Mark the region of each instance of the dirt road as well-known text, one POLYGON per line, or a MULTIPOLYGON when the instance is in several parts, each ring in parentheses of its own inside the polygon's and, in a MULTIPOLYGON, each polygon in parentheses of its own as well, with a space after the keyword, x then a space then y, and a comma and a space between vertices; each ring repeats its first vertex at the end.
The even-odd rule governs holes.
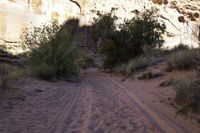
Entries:
MULTIPOLYGON (((103 73, 93 72, 82 76, 80 83, 68 83, 62 82, 49 84, 48 82, 40 83, 40 89, 44 88, 44 92, 36 93, 37 96, 27 97, 23 103, 17 104, 14 106, 10 112, 0 111, 1 115, 0 124, 0 132, 3 133, 198 133, 199 129, 189 122, 185 120, 180 116, 176 116, 175 111, 159 102, 155 101, 157 95, 148 93, 142 84, 135 84, 131 81, 122 82, 116 77, 109 76, 103 73)), ((37 88, 39 81, 35 81, 29 89, 34 87, 37 88)), ((0 109, 4 107, 0 107, 0 109)))

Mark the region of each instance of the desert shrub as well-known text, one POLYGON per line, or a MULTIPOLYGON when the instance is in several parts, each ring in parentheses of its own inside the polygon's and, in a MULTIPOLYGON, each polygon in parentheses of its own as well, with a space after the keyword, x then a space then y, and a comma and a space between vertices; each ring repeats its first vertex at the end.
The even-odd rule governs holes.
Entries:
POLYGON ((70 33, 69 28, 66 26, 60 26, 55 22, 51 23, 53 24, 46 24, 39 27, 34 27, 30 32, 30 29, 25 30, 25 31, 21 38, 22 38, 22 44, 25 50, 27 51, 26 54, 28 58, 28 64, 32 66, 36 72, 37 73, 35 74, 44 79, 50 79, 54 78, 63 77, 68 78, 72 76, 77 75, 80 63, 78 64, 77 62, 80 58, 85 59, 82 55, 83 51, 78 48, 77 46, 73 45, 72 46, 73 37, 70 33))
POLYGON ((143 49, 144 56, 149 57, 163 57, 164 54, 162 49, 157 49, 153 48, 150 46, 144 46, 143 49))
POLYGON ((170 54, 167 63, 168 61, 168 69, 180 69, 187 70, 196 68, 199 64, 198 62, 199 60, 198 56, 199 58, 200 53, 199 49, 184 49, 182 50, 181 50, 174 52, 170 54))
POLYGON ((84 69, 95 66, 95 62, 93 56, 90 52, 80 51, 80 55, 78 59, 77 57, 76 63, 78 67, 79 65, 79 68, 84 68, 84 69))
POLYGON ((10 83, 11 81, 20 77, 21 77, 20 68, 12 66, 12 65, 4 63, 0 63, 0 89, 9 89, 13 87, 10 83))
POLYGON ((136 72, 140 71, 146 68, 150 65, 151 65, 152 61, 152 60, 153 59, 149 58, 143 56, 139 56, 135 58, 130 60, 128 63, 121 64, 117 66, 114 68, 113 69, 115 73, 129 74, 132 74, 136 72))
POLYGON ((160 77, 164 75, 163 73, 154 73, 151 71, 147 71, 149 72, 144 73, 137 78, 140 80, 151 79, 160 77))
POLYGON ((0 75, 1 77, 9 74, 11 70, 11 69, 10 65, 9 65, 5 63, 0 63, 0 75))
POLYGON ((172 79, 164 81, 159 84, 160 87, 167 87, 175 85, 178 81, 175 80, 175 79, 172 79))
POLYGON ((105 56, 103 64, 105 68, 112 68, 122 63, 124 63, 129 59, 129 55, 125 47, 122 47, 122 44, 113 42, 113 41, 110 40, 106 42, 105 41, 101 48, 101 51, 105 56))
POLYGON ((182 50, 189 50, 190 49, 187 45, 183 44, 180 43, 179 45, 175 46, 171 49, 162 49, 161 52, 163 55, 167 57, 168 56, 173 53, 175 53, 182 50))
POLYGON ((140 76, 137 78, 140 80, 149 79, 153 78, 153 74, 152 71, 147 71, 149 72, 144 73, 140 76))
POLYGON ((144 12, 135 14, 135 17, 129 20, 125 20, 125 22, 119 26, 119 30, 116 30, 115 22, 117 19, 112 13, 108 14, 104 14, 106 18, 102 17, 102 14, 99 18, 98 21, 96 21, 95 25, 103 25, 102 22, 106 22, 107 19, 112 20, 108 27, 104 27, 99 29, 98 36, 102 38, 101 51, 105 56, 104 65, 105 68, 112 68, 119 64, 128 62, 129 60, 138 56, 144 54, 144 49, 143 51, 144 46, 148 46, 148 47, 153 49, 158 48, 162 46, 163 40, 162 35, 164 34, 165 30, 165 25, 158 22, 155 15, 156 14, 156 10, 151 9, 153 10, 147 10, 144 12), (105 36, 103 31, 108 31, 109 34, 105 36), (108 29, 103 29, 106 28, 108 29))
POLYGON ((188 46, 183 44, 180 44, 174 47, 174 48, 169 51, 172 52, 176 52, 182 50, 188 50, 190 48, 188 46))
POLYGON ((121 64, 113 68, 113 72, 117 74, 121 74, 126 75, 127 74, 126 69, 127 64, 121 64))
POLYGON ((33 74, 37 77, 45 80, 52 80, 53 79, 55 75, 55 71, 53 67, 48 65, 44 63, 40 65, 35 67, 34 66, 30 66, 33 68, 31 69, 35 69, 33 74))
POLYGON ((192 109, 194 110, 192 111, 200 111, 200 79, 198 78, 196 79, 188 79, 181 81, 175 86, 176 94, 176 102, 182 105, 183 105, 183 108, 179 111, 186 111, 191 108, 192 109))
POLYGON ((134 73, 134 72, 142 70, 146 68, 150 65, 151 62, 150 59, 146 58, 148 57, 139 56, 139 57, 133 59, 128 62, 126 69, 126 73, 134 73))
POLYGON ((2 89, 6 89, 9 88, 9 74, 11 70, 11 67, 7 64, 1 63, 0 66, 0 85, 2 89))

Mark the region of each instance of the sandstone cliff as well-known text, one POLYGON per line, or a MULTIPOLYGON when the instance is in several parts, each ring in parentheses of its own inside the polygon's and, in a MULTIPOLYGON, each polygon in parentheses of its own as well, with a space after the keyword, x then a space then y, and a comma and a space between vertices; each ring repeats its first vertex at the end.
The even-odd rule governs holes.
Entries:
MULTIPOLYGON (((141 11, 145 8, 151 8, 153 7, 158 9, 159 11, 157 15, 162 23, 163 21, 167 26, 167 32, 165 36, 166 40, 165 45, 167 47, 171 47, 180 43, 186 44, 193 47, 197 47, 200 39, 199 31, 200 19, 200 0, 89 0, 91 1, 85 0, 2 0, 2 2, 10 1, 6 4, 15 3, 18 5, 23 5, 23 8, 28 8, 30 12, 24 12, 27 14, 29 13, 38 15, 37 21, 38 20, 48 21, 52 19, 56 19, 60 22, 63 22, 67 20, 72 18, 76 18, 80 20, 80 25, 91 25, 94 16, 96 16, 95 11, 99 10, 100 11, 106 12, 110 11, 112 7, 118 8, 116 15, 120 17, 122 21, 125 18, 129 18, 133 17, 132 11, 135 10, 141 11), (40 19, 40 17, 44 18, 46 19, 40 19)), ((1 7, 1 1, 0 3, 0 9, 1 7)), ((31 18, 35 19, 34 17, 31 18)))

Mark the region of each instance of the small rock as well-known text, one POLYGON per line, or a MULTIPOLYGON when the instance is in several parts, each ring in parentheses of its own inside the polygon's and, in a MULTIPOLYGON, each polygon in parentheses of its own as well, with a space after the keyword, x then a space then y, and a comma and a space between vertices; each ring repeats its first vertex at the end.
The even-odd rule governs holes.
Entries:
POLYGON ((179 16, 178 19, 178 21, 184 23, 185 21, 185 20, 184 16, 179 16))

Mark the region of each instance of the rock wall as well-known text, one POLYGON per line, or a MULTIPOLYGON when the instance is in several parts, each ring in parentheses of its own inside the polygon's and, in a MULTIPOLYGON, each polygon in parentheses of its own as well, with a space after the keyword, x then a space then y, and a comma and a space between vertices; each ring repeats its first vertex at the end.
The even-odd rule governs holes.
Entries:
POLYGON ((0 9, 1 7, 1 1, 10 1, 6 4, 15 3, 19 5, 23 5, 23 8, 27 8, 31 13, 41 17, 36 18, 39 19, 45 17, 44 21, 48 21, 53 19, 57 19, 61 23, 72 18, 76 18, 80 20, 80 25, 91 25, 92 23, 93 17, 96 17, 95 11, 100 10, 98 11, 106 12, 110 11, 112 7, 118 8, 116 15, 120 17, 119 24, 124 19, 133 17, 132 11, 136 9, 141 12, 145 8, 149 8, 153 7, 158 9, 159 11, 157 15, 160 21, 165 23, 167 26, 167 32, 165 36, 165 47, 172 47, 179 44, 179 43, 183 43, 194 47, 198 46, 199 29, 198 26, 200 23, 200 0, 89 0, 31 0, 0 0, 0 9))

